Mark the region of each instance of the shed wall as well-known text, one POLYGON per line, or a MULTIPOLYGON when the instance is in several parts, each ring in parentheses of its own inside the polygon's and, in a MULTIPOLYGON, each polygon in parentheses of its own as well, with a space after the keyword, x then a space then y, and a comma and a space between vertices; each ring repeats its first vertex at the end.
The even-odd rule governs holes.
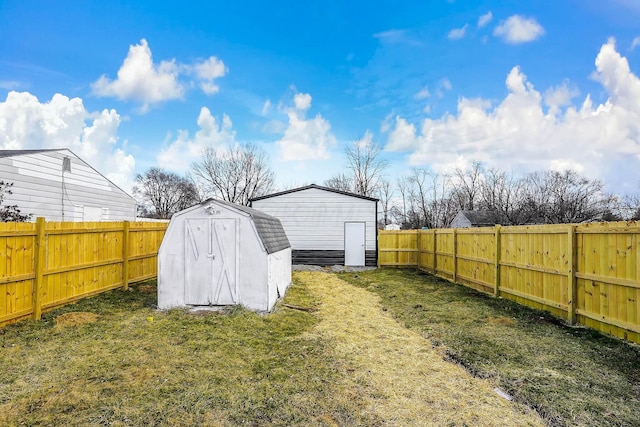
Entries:
POLYGON ((5 204, 17 205, 23 214, 31 214, 35 217, 42 216, 49 221, 84 221, 86 214, 92 216, 86 220, 114 221, 119 220, 135 220, 136 210, 135 200, 68 150, 19 155, 0 158, 0 180, 13 182, 12 194, 5 197, 5 204), (64 172, 64 192, 62 186, 62 164, 64 156, 71 158, 71 172, 64 172))
POLYGON ((185 288, 190 285, 186 282, 185 271, 185 224, 187 220, 199 219, 214 220, 224 218, 233 218, 239 220, 238 235, 238 295, 238 302, 251 310, 270 311, 278 296, 278 287, 285 290, 291 281, 291 248, 271 254, 266 253, 249 214, 242 214, 221 204, 216 204, 215 215, 208 214, 201 205, 174 215, 168 229, 159 251, 158 296, 158 306, 162 309, 185 306, 185 288))
POLYGON ((252 202, 253 207, 275 217, 280 219, 294 250, 303 250, 344 251, 344 223, 361 221, 366 223, 366 251, 376 251, 376 202, 318 189, 307 189, 263 199, 252 202))

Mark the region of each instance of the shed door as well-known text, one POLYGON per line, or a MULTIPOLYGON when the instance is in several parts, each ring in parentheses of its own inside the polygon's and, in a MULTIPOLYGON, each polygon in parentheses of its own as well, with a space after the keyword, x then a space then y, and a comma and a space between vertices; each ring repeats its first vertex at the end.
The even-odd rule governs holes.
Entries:
POLYGON ((236 304, 238 300, 238 219, 215 219, 186 219, 185 227, 185 303, 189 305, 225 305, 236 304))
POLYGON ((365 222, 345 222, 345 266, 365 266, 365 222))

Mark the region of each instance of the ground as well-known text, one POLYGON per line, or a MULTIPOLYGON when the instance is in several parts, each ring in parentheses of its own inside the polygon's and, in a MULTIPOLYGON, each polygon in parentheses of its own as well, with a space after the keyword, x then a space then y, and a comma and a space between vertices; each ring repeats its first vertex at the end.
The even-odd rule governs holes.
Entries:
POLYGON ((115 290, 45 314, 42 322, 28 321, 0 328, 0 425, 227 426, 243 425, 358 426, 571 425, 640 426, 637 408, 640 403, 640 351, 635 347, 582 328, 568 328, 543 313, 490 297, 413 270, 371 269, 335 273, 322 271, 294 271, 293 284, 271 314, 257 314, 239 307, 220 311, 156 310, 156 288, 154 280, 133 286, 127 291, 115 290))

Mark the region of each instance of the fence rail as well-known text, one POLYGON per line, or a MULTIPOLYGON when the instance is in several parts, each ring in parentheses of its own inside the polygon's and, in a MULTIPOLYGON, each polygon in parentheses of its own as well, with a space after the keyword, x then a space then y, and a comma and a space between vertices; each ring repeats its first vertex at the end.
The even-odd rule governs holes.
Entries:
POLYGON ((40 217, 35 223, 0 223, 0 326, 28 317, 39 319, 42 312, 103 292, 120 287, 126 289, 129 284, 157 276, 157 253, 168 224, 129 222, 46 222, 40 217))
POLYGON ((578 323, 640 344, 640 222, 605 223, 503 227, 499 226, 483 228, 394 231, 379 231, 379 266, 419 268, 446 279, 475 289, 482 292, 511 299, 521 304, 548 311, 567 320, 571 324, 578 323))

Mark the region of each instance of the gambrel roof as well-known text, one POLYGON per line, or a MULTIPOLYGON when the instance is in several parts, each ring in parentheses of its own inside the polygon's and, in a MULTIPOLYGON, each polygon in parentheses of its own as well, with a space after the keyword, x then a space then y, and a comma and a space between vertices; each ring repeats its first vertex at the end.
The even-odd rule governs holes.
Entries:
POLYGON ((291 246, 280 220, 261 211, 245 206, 236 204, 226 201, 215 199, 208 199, 200 204, 205 207, 208 203, 216 203, 232 209, 237 210, 249 215, 252 219, 255 225, 258 235, 268 254, 278 252, 291 246))

